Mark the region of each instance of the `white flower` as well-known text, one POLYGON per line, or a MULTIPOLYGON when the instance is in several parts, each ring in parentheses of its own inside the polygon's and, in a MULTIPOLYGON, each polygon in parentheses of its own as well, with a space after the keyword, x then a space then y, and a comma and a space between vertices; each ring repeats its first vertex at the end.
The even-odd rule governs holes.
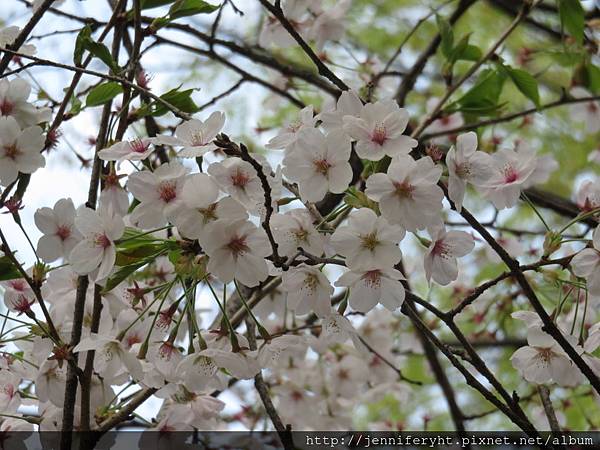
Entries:
POLYGON ((304 340, 301 336, 293 335, 283 335, 265 342, 260 348, 258 352, 258 362, 261 368, 273 368, 287 362, 287 357, 304 348, 304 340))
POLYGON ((29 174, 34 173, 37 169, 45 166, 45 160, 40 152, 44 148, 45 140, 41 127, 35 126, 31 126, 22 130, 13 116, 0 117, 0 184, 7 185, 11 183, 17 179, 19 172, 29 174))
POLYGON ((5 78, 0 80, 0 118, 10 116, 14 118, 20 126, 24 128, 49 120, 50 116, 50 110, 46 108, 38 109, 27 101, 32 87, 24 80, 20 78, 16 78, 11 81, 5 78))
POLYGON ((193 392, 200 392, 212 389, 223 389, 226 385, 219 373, 219 368, 214 361, 212 357, 206 354, 205 350, 185 356, 177 366, 176 371, 186 388, 193 392))
POLYGON ((109 209, 111 209, 117 214, 123 216, 127 214, 129 207, 129 199, 127 191, 120 185, 119 176, 113 173, 110 173, 104 177, 104 185, 99 197, 99 204, 109 209))
POLYGON ((208 226, 219 220, 233 221, 247 218, 248 216, 243 206, 231 197, 226 197, 217 201, 219 189, 211 177, 202 173, 198 173, 189 176, 185 182, 181 193, 182 205, 173 219, 180 233, 189 238, 202 240, 208 226))
POLYGON ((197 119, 192 119, 181 124, 175 129, 175 137, 163 135, 158 136, 151 140, 155 143, 172 146, 182 147, 177 156, 185 158, 190 158, 199 157, 217 148, 213 141, 218 133, 222 130, 225 122, 225 114, 217 111, 211 114, 205 122, 197 119))
POLYGON ((340 131, 333 131, 325 137, 318 129, 308 128, 300 132, 297 141, 293 144, 283 160, 283 173, 289 179, 298 183, 300 195, 304 201, 315 202, 321 200, 327 192, 340 193, 344 192, 352 180, 352 169, 349 163, 351 148, 350 139, 340 131))
POLYGON ((592 295, 600 295, 600 226, 597 226, 593 233, 593 241, 592 239, 593 248, 586 248, 579 252, 571 261, 571 266, 575 275, 586 279, 588 291, 592 295))
POLYGON ((332 7, 324 12, 318 15, 309 31, 310 38, 316 41, 316 46, 319 51, 322 51, 326 42, 338 40, 343 37, 345 29, 346 14, 351 4, 351 0, 341 0, 332 7))
POLYGON ((314 311, 320 317, 324 317, 330 314, 331 308, 331 303, 330 298, 334 290, 326 276, 315 267, 302 264, 296 267, 292 268, 282 274, 282 289, 287 292, 287 297, 288 307, 298 315, 304 315, 314 311))
POLYGON ((345 273, 336 281, 335 285, 339 287, 344 286, 350 288, 350 293, 347 301, 354 310, 365 313, 371 310, 378 303, 382 303, 389 311, 394 311, 402 305, 405 295, 404 286, 397 280, 403 280, 404 278, 400 272, 392 268, 384 267, 374 264, 357 268, 345 273))
POLYGON ((400 261, 402 254, 397 244, 405 237, 405 232, 399 225, 392 225, 383 217, 378 217, 371 209, 362 208, 352 212, 349 217, 347 225, 341 226, 334 232, 330 242, 338 254, 346 257, 346 264, 351 268, 360 265, 365 266, 378 265, 382 267, 391 267, 400 261))
POLYGON ((437 184, 442 172, 442 168, 434 164, 430 157, 425 157, 415 161, 409 155, 393 159, 386 174, 378 173, 371 176, 367 179, 365 192, 369 198, 379 202, 379 207, 383 216, 392 223, 401 225, 406 229, 412 231, 425 228, 439 223, 442 206, 443 192, 437 184))
MULTIPOLYGON (((527 338, 528 346, 519 348, 510 358, 513 365, 526 380, 533 383, 542 384, 552 381, 562 386, 575 386, 581 381, 581 374, 577 368, 571 361, 559 345, 551 336, 544 332, 539 327, 533 326, 528 328, 527 338)), ((564 337, 571 341, 577 341, 572 336, 568 335, 564 337)))
POLYGON ((112 379, 124 371, 132 376, 134 380, 141 380, 143 376, 142 366, 136 355, 126 350, 118 340, 92 333, 89 337, 83 339, 78 343, 73 350, 74 353, 86 351, 95 350, 95 360, 94 369, 105 378, 112 379))
POLYGON ((248 221, 244 220, 238 220, 233 222, 224 223, 211 227, 209 232, 203 244, 203 248, 209 257, 208 270, 215 275, 223 282, 230 282, 235 278, 245 285, 250 287, 255 286, 268 277, 268 269, 264 257, 271 255, 271 248, 265 233, 262 229, 258 228, 248 221))
POLYGON ((174 216, 181 204, 181 193, 188 169, 178 162, 172 162, 160 166, 153 172, 147 170, 131 173, 127 185, 128 189, 140 202, 133 211, 131 215, 131 223, 143 229, 161 227, 174 216))
POLYGON ((298 209, 294 209, 282 214, 274 214, 271 218, 270 223, 274 238, 278 245, 278 254, 286 256, 292 256, 297 252, 299 247, 313 255, 320 256, 323 252, 323 239, 317 231, 312 223, 310 215, 304 210, 298 209))
POLYGON ((7 370, 0 370, 0 411, 5 414, 9 414, 16 413, 21 403, 21 398, 18 392, 21 381, 17 375, 7 370))
POLYGON ((211 164, 208 168, 208 172, 223 191, 229 194, 236 200, 249 209, 254 209, 258 201, 264 204, 264 193, 261 182, 254 167, 248 162, 244 161, 239 158, 235 157, 233 158, 228 158, 221 162, 211 164))
POLYGON ((317 117, 322 123, 324 129, 329 132, 335 130, 343 129, 343 116, 352 116, 358 118, 362 110, 363 105, 357 94, 352 90, 348 91, 344 91, 337 100, 337 103, 334 109, 330 111, 326 110, 320 113, 317 117))
POLYGON ((224 368, 233 376, 239 379, 251 379, 260 372, 261 368, 257 362, 257 351, 241 351, 235 352, 228 350, 208 348, 201 353, 213 359, 215 363, 218 367, 224 368))
POLYGON ((433 280, 442 285, 446 285, 458 278, 458 273, 457 258, 464 256, 471 252, 474 247, 474 241, 472 236, 466 232, 453 230, 448 232, 443 228, 438 228, 432 231, 432 240, 424 260, 424 266, 426 274, 426 278, 429 282, 433 277, 433 280))
POLYGON ((405 130, 409 119, 408 112, 392 100, 384 100, 364 105, 359 118, 348 116, 343 117, 344 129, 353 139, 357 140, 356 153, 362 158, 373 161, 378 161, 386 155, 391 157, 408 154, 419 143, 414 139, 402 134, 405 130))
POLYGON ((487 154, 477 150, 477 135, 473 131, 457 136, 456 146, 452 146, 448 152, 446 158, 446 163, 449 172, 448 189, 449 198, 454 202, 457 212, 461 211, 467 184, 468 182, 477 185, 482 185, 489 181, 492 174, 492 158, 487 154))
POLYGON ((484 197, 492 201, 495 207, 499 209, 510 208, 516 205, 522 190, 540 181, 555 167, 551 160, 538 158, 535 151, 524 145, 520 145, 513 149, 502 149, 492 155, 492 165, 493 174, 489 181, 480 187, 484 197))
POLYGON ((51 262, 62 257, 66 259, 74 247, 82 237, 75 227, 75 208, 71 199, 61 199, 56 202, 53 208, 45 207, 39 209, 35 212, 34 217, 35 223, 38 229, 44 234, 38 241, 37 250, 38 255, 44 262, 51 262))
POLYGON ((120 141, 107 148, 100 150, 98 153, 99 158, 106 161, 122 161, 126 160, 135 161, 140 161, 146 159, 152 152, 151 143, 152 143, 150 138, 137 138, 127 141, 120 141))
POLYGON ((291 122, 281 130, 279 134, 271 139, 265 146, 266 148, 273 149, 280 149, 289 148, 298 138, 300 130, 314 128, 317 121, 317 117, 313 117, 314 112, 312 104, 300 110, 299 117, 296 121, 291 122))
MULTIPOLYGON (((575 121, 583 122, 585 125, 587 133, 592 134, 600 131, 600 102, 596 101, 591 101, 589 102, 585 102, 575 103, 570 106, 571 116, 575 121)), ((592 96, 587 90, 581 87, 576 87, 571 90, 571 95, 575 98, 586 98, 592 96)))
MULTIPOLYGON (((18 36, 21 30, 18 26, 8 26, 10 27, 0 28, 0 47, 6 48, 11 45, 12 45, 18 36)), ((34 55, 36 52, 36 46, 29 44, 23 44, 17 51, 26 55, 34 55)))
MULTIPOLYGON (((258 41, 260 46, 265 47, 271 44, 276 44, 278 48, 283 48, 298 45, 295 40, 276 18, 268 16, 264 22, 258 41)), ((294 24, 294 28, 303 36, 309 29, 312 23, 311 17, 308 13, 308 6, 315 1, 299 0, 283 0, 281 6, 282 10, 287 20, 294 24)))
POLYGON ((3 297, 4 303, 9 310, 18 313, 18 314, 27 313, 35 300, 35 294, 25 279, 21 278, 17 279, 9 280, 0 283, 0 284, 4 289, 3 297))
POLYGON ((320 353, 324 352, 323 344, 328 347, 334 344, 344 344, 349 338, 357 350, 365 355, 369 354, 369 350, 362 341, 358 333, 348 318, 336 312, 332 311, 331 313, 322 319, 322 331, 318 339, 313 346, 315 350, 320 353))
POLYGON ((73 270, 80 275, 89 275, 95 280, 102 280, 109 275, 114 265, 116 257, 116 251, 114 241, 120 238, 123 234, 125 226, 122 218, 111 211, 101 207, 97 212, 87 207, 80 207, 77 211, 75 219, 75 225, 79 232, 83 235, 83 239, 74 247, 69 256, 69 261, 73 270))
POLYGON ((586 212, 591 211, 600 207, 600 184, 596 181, 587 180, 582 183, 577 192, 576 197, 576 201, 577 205, 582 211, 586 212))

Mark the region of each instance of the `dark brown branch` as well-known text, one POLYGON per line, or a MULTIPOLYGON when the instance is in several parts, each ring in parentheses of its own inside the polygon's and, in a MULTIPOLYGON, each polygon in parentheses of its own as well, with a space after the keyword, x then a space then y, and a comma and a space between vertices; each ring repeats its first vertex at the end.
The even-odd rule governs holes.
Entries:
POLYGON ((349 90, 349 86, 340 79, 324 64, 316 53, 312 49, 308 43, 304 40, 285 16, 278 2, 272 4, 267 0, 259 0, 262 5, 275 17, 294 39, 315 65, 317 67, 319 74, 326 78, 330 81, 342 91, 349 90))
MULTIPOLYGON (((293 450, 297 447, 294 446, 291 434, 291 426, 289 425, 285 426, 282 421, 272 401, 266 384, 262 376, 262 369, 254 378, 254 384, 265 409, 265 410, 278 434, 285 450, 293 450)), ((252 320, 246 317, 247 336, 250 349, 255 351, 257 348, 256 337, 256 326, 252 320)))
MULTIPOLYGON (((418 78, 423 71, 428 61, 436 52, 441 42, 441 37, 439 32, 433 39, 414 64, 408 74, 403 79, 395 95, 395 99, 400 106, 404 106, 407 96, 413 88, 418 78)), ((448 20, 451 25, 455 24, 460 18, 476 0, 461 0, 453 13, 448 20)))

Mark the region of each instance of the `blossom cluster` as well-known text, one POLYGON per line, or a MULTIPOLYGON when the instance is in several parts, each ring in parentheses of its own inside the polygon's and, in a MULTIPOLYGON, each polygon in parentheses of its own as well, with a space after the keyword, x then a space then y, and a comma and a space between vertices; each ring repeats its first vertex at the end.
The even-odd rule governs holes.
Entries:
MULTIPOLYGON (((220 428, 225 404, 217 394, 239 380, 253 379, 264 372, 273 383, 273 397, 283 420, 297 428, 327 429, 352 427, 352 407, 366 397, 371 403, 392 396, 401 402, 412 395, 397 367, 405 360, 398 350, 422 353, 421 344, 400 312, 413 292, 406 280, 407 269, 423 276, 422 290, 432 293, 456 282, 469 271, 458 261, 492 249, 472 234, 451 225, 450 215, 463 212, 469 202, 482 202, 498 211, 515 207, 527 189, 546 182, 559 164, 550 156, 520 140, 499 149, 480 148, 480 136, 472 130, 438 142, 432 153, 412 133, 409 111, 390 98, 368 99, 348 89, 331 104, 306 106, 264 143, 267 155, 231 141, 226 131, 226 114, 221 111, 183 121, 170 132, 149 136, 136 135, 110 142, 95 153, 102 170, 98 202, 79 205, 64 197, 35 211, 34 222, 42 237, 34 244, 37 264, 1 282, 4 303, 10 314, 30 328, 13 330, 13 351, 0 351, 0 411, 15 417, 2 421, 0 429, 28 427, 16 419, 24 406, 36 405, 41 430, 60 430, 70 363, 84 371, 91 356, 90 405, 97 427, 112 415, 122 386, 135 385, 164 400, 159 417, 149 426, 163 431, 220 428), (75 324, 77 303, 85 298, 82 324, 75 324), (72 348, 67 344, 75 327, 81 326, 81 337, 72 348), (220 311, 213 323, 206 321, 211 304, 220 311), (155 154, 167 148, 169 159, 161 164, 155 154), (333 209, 322 208, 333 197, 341 199, 333 209)), ((6 190, 45 165, 45 152, 51 146, 50 111, 29 101, 31 86, 24 78, 0 79, 0 186, 6 190)), ((537 313, 519 310, 512 318, 524 322, 527 341, 509 360, 526 382, 572 387, 587 383, 586 377, 548 330, 537 313)), ((349 1, 325 10, 319 1, 284 3, 284 15, 319 49, 344 35, 343 20, 349 1)), ((595 317, 560 316, 560 307, 553 317, 558 329, 588 365, 600 377, 600 326, 595 317)), ((600 226, 587 247, 569 255, 566 264, 583 293, 577 302, 600 296, 600 226)), ((267 19, 258 38, 262 46, 295 44, 279 20, 267 19)), ((583 213, 600 209, 600 186, 590 181, 581 187, 576 200, 583 213)), ((496 242, 515 258, 523 249, 499 237, 496 242)), ((15 29, 0 31, 0 41, 13 42, 15 29)), ((256 417, 244 413, 239 418, 251 428, 256 417)), ((381 430, 395 426, 383 421, 370 424, 381 430)), ((441 130, 442 124, 434 120, 426 131, 441 130)), ((5 247, 2 260, 19 255, 5 247)), ((588 132, 597 132, 597 122, 587 121, 588 132)), ((81 426, 78 401, 75 427, 81 426)), ((550 241, 547 257, 556 250, 550 241)))

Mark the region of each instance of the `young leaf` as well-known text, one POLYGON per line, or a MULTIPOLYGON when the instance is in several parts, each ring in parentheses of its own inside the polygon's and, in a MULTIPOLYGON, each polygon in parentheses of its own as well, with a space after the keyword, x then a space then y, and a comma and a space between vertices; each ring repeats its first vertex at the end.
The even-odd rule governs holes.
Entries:
POLYGON ((497 110, 499 106, 498 102, 507 74, 503 71, 488 69, 482 72, 474 86, 458 100, 447 108, 448 112, 458 110, 471 112, 475 114, 484 115, 489 114, 497 110), (457 103, 460 107, 456 107, 457 103))
POLYGON ((584 11, 579 0, 558 0, 559 14, 562 26, 580 45, 582 43, 584 34, 585 20, 584 11))
POLYGON ((441 39, 441 44, 442 52, 447 59, 450 59, 453 50, 454 44, 454 38, 452 29, 450 23, 444 18, 436 14, 436 20, 438 27, 441 39))
POLYGON ((2 281, 21 278, 22 277, 20 273, 9 258, 6 256, 2 256, 0 259, 0 281, 2 281))
POLYGON ((143 10, 145 9, 149 9, 169 4, 174 2, 176 0, 141 0, 141 9, 143 10))
POLYGON ((117 82, 107 82, 99 85, 92 89, 89 93, 86 99, 86 106, 91 107, 98 106, 104 104, 123 92, 121 85, 117 82))
POLYGON ((82 57, 85 50, 85 40, 90 39, 91 33, 91 26, 87 25, 82 28, 77 37, 76 40, 73 59, 75 66, 80 66, 82 62, 82 57))
POLYGON ((506 68, 509 76, 515 85, 521 93, 534 102, 534 103, 538 108, 540 105, 540 101, 537 80, 532 75, 525 71, 520 69, 516 69, 507 66, 506 68))
POLYGON ((148 263, 153 259, 149 259, 145 259, 136 263, 123 267, 118 270, 108 279, 104 288, 102 292, 106 293, 110 291, 116 287, 134 272, 148 263))
MULTIPOLYGON (((174 89, 160 96, 161 98, 170 104, 187 113, 193 113, 197 111, 198 107, 194 102, 191 95, 195 89, 190 89, 183 91, 179 91, 178 89, 174 89)), ((155 102, 151 103, 152 109, 152 116, 161 116, 167 113, 169 109, 161 103, 155 102)))
POLYGON ((94 56, 98 58, 102 61, 114 72, 119 72, 119 67, 112 57, 110 52, 105 45, 94 41, 91 36, 91 28, 87 25, 81 30, 76 39, 74 54, 74 62, 76 66, 81 66, 83 54, 86 49, 88 51, 94 56))
POLYGON ((219 7, 208 3, 202 0, 177 0, 171 7, 169 11, 169 16, 172 21, 178 18, 200 14, 206 14, 211 13, 218 9, 219 7))
POLYGON ((587 86, 590 91, 594 94, 600 94, 600 68, 592 63, 588 63, 586 66, 586 70, 587 86))

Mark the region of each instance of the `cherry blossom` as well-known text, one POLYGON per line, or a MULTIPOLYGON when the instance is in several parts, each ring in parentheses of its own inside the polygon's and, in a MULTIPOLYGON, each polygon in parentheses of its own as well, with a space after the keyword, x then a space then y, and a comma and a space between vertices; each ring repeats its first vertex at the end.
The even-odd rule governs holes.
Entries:
POLYGON ((298 183, 299 192, 303 200, 314 202, 322 199, 327 192, 340 193, 345 191, 352 179, 352 169, 349 163, 351 147, 349 138, 340 131, 332 131, 326 136, 316 129, 308 128, 300 132, 297 141, 293 144, 283 160, 283 174, 290 180, 298 183))
POLYGON ((288 148, 298 140, 300 130, 314 128, 317 121, 317 117, 314 117, 314 111, 312 105, 310 105, 300 110, 298 119, 287 124, 284 128, 278 135, 274 137, 266 144, 266 148, 273 149, 281 149, 288 148))
POLYGON ((282 289, 287 292, 287 299, 288 307, 298 315, 303 315, 313 312, 322 317, 329 316, 331 308, 330 298, 334 290, 326 276, 316 267, 302 264, 294 268, 291 268, 282 275, 282 289))
POLYGON ((316 41, 317 49, 322 50, 327 41, 334 41, 343 37, 345 30, 345 26, 344 19, 351 4, 351 0, 342 0, 332 7, 318 15, 308 33, 311 38, 316 41))
POLYGON ((19 278, 0 282, 0 284, 4 289, 3 299, 6 306, 9 310, 21 314, 29 312, 31 306, 35 301, 35 295, 31 287, 24 278, 19 278))
POLYGON ((363 107, 363 105, 359 97, 355 91, 351 90, 342 92, 336 103, 328 108, 323 110, 317 117, 321 122, 322 127, 328 132, 336 130, 343 129, 344 124, 343 119, 346 116, 359 117, 363 107))
POLYGON ((143 378, 142 368, 141 364, 134 354, 126 350, 118 340, 96 334, 92 334, 88 337, 83 339, 77 344, 73 350, 75 352, 95 351, 95 369, 104 377, 110 379, 118 375, 121 371, 126 370, 133 378, 138 380, 143 378))
POLYGON ((392 100, 385 100, 374 103, 369 103, 363 106, 360 117, 343 116, 344 129, 353 139, 357 140, 356 149, 357 154, 362 158, 373 161, 378 161, 386 155, 391 157, 408 154, 418 144, 416 140, 402 134, 405 130, 409 119, 408 112, 392 100))
POLYGON ((210 233, 204 242, 204 249, 209 256, 208 270, 225 282, 231 282, 234 278, 247 286, 255 286, 260 282, 266 279, 268 275, 267 265, 264 258, 272 253, 264 230, 258 228, 248 221, 244 220, 237 220, 219 226, 211 227, 210 233))
MULTIPOLYGON (((539 384, 547 383, 552 381, 562 386, 573 386, 579 383, 581 375, 578 370, 555 340, 551 336, 544 332, 539 327, 528 327, 527 338, 528 346, 522 347, 515 352, 511 357, 512 364, 527 381, 539 384)), ((572 336, 565 336, 567 339, 572 340, 572 336)))
POLYGON ((350 293, 348 299, 348 303, 354 310, 365 313, 371 310, 379 303, 383 304, 389 311, 394 311, 400 307, 404 301, 405 293, 403 285, 397 280, 404 280, 402 274, 397 270, 373 263, 362 265, 343 274, 335 283, 336 286, 344 286, 350 288, 350 293))
POLYGON ((231 197, 239 202, 248 208, 254 208, 258 202, 264 203, 264 195, 261 182, 254 168, 251 164, 239 158, 230 158, 218 163, 214 163, 209 166, 208 171, 221 190, 231 195, 231 197))
POLYGON ((129 176, 127 185, 128 189, 140 202, 133 211, 130 220, 134 225, 145 229, 158 227, 162 226, 175 215, 181 203, 181 194, 188 169, 178 162, 171 162, 160 166, 152 172, 146 170, 133 173, 129 176))
POLYGON ((188 176, 181 193, 182 207, 178 210, 173 219, 180 232, 187 237, 202 240, 211 224, 219 220, 233 221, 247 218, 248 214, 242 205, 231 197, 227 197, 217 200, 219 195, 219 188, 212 178, 206 174, 199 173, 188 176))
MULTIPOLYGON (((38 109, 27 101, 30 95, 31 87, 26 81, 21 78, 15 78, 9 81, 6 77, 0 80, 0 118, 11 117, 15 119, 21 128, 25 128, 47 121, 50 117, 50 110, 46 108, 38 109)), ((2 135, 6 134, 3 131, 2 135)))
MULTIPOLYGON (((21 31, 20 27, 14 26, 7 26, 9 27, 0 28, 0 47, 5 48, 13 44, 21 31)), ((36 52, 36 46, 29 44, 24 44, 17 50, 21 53, 28 55, 34 55, 36 52)))
POLYGON ((75 208, 71 199, 61 199, 56 202, 53 208, 44 207, 37 210, 34 216, 36 225, 40 231, 45 234, 38 240, 37 250, 38 256, 46 262, 51 262, 59 258, 67 258, 74 247, 79 241, 82 236, 75 227, 75 208))
POLYGON ((339 254, 346 257, 346 264, 352 268, 360 265, 367 266, 378 264, 384 267, 392 267, 401 260, 401 252, 397 245, 405 237, 405 232, 399 225, 392 225, 382 216, 378 216, 371 210, 366 207, 352 212, 349 216, 347 225, 339 227, 333 234, 331 238, 331 244, 339 254))
POLYGON ((322 254, 324 249, 323 239, 314 226, 309 215, 304 210, 294 209, 282 214, 276 214, 271 217, 271 224, 275 240, 278 245, 278 250, 279 254, 287 256, 292 256, 301 248, 311 254, 318 256, 322 254))
POLYGON ((456 145, 450 148, 446 157, 446 163, 449 172, 448 187, 449 198, 454 202, 457 211, 461 211, 467 184, 471 183, 475 185, 483 185, 488 182, 492 174, 492 158, 487 154, 477 150, 477 136, 474 132, 470 132, 457 136, 456 145))
POLYGON ((365 194, 370 198, 379 202, 379 207, 383 216, 391 223, 402 225, 405 229, 412 231, 425 228, 439 223, 442 206, 443 192, 437 184, 442 172, 441 167, 435 165, 429 156, 416 161, 407 156, 392 159, 386 174, 380 173, 375 174, 367 179, 365 194))
POLYGON ((44 146, 45 140, 40 127, 36 126, 31 126, 22 130, 13 116, 0 117, 0 184, 7 185, 16 180, 19 172, 29 174, 33 173, 38 169, 45 166, 45 157, 40 153, 44 146))
POLYGON ((73 270, 80 275, 90 275, 92 279, 99 281, 107 277, 110 273, 114 265, 116 257, 116 250, 114 242, 122 236, 124 231, 124 223, 122 217, 115 215, 109 210, 101 207, 97 212, 87 207, 80 207, 77 211, 74 222, 77 229, 84 238, 73 248, 68 258, 73 270))
POLYGON ((588 291, 593 295, 600 295, 600 227, 596 227, 593 233, 592 248, 586 248, 579 252, 571 261, 571 266, 575 275, 585 278, 587 282, 588 291))
POLYGON ((162 135, 156 137, 151 141, 157 144, 167 145, 182 148, 177 155, 184 158, 192 158, 199 157, 217 148, 213 141, 217 134, 221 132, 225 122, 225 114, 221 112, 215 111, 204 121, 194 119, 184 122, 176 128, 174 137, 162 135))
POLYGON ((151 154, 153 150, 151 146, 152 140, 148 138, 136 138, 132 140, 118 142, 98 152, 99 158, 106 161, 122 161, 126 160, 133 161, 140 161, 146 159, 151 154))
POLYGON ((458 273, 457 258, 465 256, 473 250, 474 246, 474 241, 472 236, 466 232, 453 230, 448 232, 443 228, 439 228, 431 231, 432 241, 424 260, 424 265, 427 281, 433 280, 442 285, 446 285, 458 278, 458 273))
POLYGON ((515 206, 523 189, 540 182, 557 166, 551 159, 542 159, 537 156, 535 150, 525 145, 520 145, 513 149, 505 148, 493 154, 493 174, 489 181, 479 188, 485 197, 492 201, 495 207, 499 209, 508 208, 515 206))

